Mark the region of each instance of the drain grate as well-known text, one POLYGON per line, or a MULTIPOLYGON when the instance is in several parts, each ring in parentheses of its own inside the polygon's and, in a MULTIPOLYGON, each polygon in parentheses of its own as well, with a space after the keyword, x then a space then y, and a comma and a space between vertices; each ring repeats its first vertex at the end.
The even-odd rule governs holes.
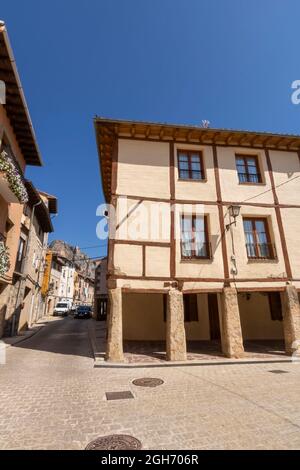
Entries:
POLYGON ((133 399, 134 397, 131 391, 122 391, 120 392, 106 392, 106 399, 109 400, 116 400, 129 399, 133 399))
POLYGON ((146 387, 156 387, 163 384, 164 382, 163 380, 156 378, 139 378, 141 379, 136 379, 132 382, 135 386, 146 387))
POLYGON ((280 370, 271 370, 268 372, 276 374, 282 374, 289 373, 288 371, 280 370))
POLYGON ((86 450, 137 450, 142 448, 141 442, 137 439, 131 436, 127 435, 110 435, 106 436, 100 437, 95 440, 91 442, 87 445, 86 450))

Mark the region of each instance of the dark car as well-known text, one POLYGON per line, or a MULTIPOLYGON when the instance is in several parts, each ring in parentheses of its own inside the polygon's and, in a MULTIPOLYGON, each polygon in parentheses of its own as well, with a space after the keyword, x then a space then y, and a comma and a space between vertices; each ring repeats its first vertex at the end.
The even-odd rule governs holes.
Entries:
POLYGON ((74 318, 83 319, 87 319, 91 318, 92 312, 92 310, 90 306, 78 306, 74 314, 74 318))

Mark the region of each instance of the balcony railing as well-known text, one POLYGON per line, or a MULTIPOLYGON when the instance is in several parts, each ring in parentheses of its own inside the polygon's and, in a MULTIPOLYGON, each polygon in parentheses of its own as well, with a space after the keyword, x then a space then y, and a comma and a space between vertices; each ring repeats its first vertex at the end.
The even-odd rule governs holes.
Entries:
POLYGON ((242 172, 238 172, 238 176, 240 184, 241 183, 261 183, 261 177, 259 173, 255 173, 251 174, 242 172))
POLYGON ((246 246, 247 254, 249 259, 275 259, 276 257, 276 249, 274 244, 267 243, 255 244, 251 244, 247 243, 246 246))
POLYGON ((211 259, 212 257, 211 243, 209 242, 189 242, 181 241, 181 251, 182 259, 211 259))

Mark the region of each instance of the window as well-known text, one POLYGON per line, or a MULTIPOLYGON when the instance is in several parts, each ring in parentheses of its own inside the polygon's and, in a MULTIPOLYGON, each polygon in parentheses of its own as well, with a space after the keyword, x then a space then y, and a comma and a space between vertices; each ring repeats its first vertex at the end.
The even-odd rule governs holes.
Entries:
POLYGON ((205 216, 200 216, 193 215, 189 216, 181 216, 181 252, 182 258, 188 259, 191 258, 202 258, 206 259, 210 258, 210 246, 208 242, 207 217, 205 216))
POLYGON ((282 308, 280 292, 271 292, 269 293, 268 293, 270 312, 272 321, 283 321, 282 308))
POLYGON ((198 151, 192 151, 178 150, 178 163, 179 179, 186 180, 204 180, 205 178, 203 163, 202 152, 198 151))
POLYGON ((257 156, 236 155, 236 166, 238 174, 239 183, 262 183, 261 175, 259 169, 258 159, 257 156))
POLYGON ((267 220, 263 218, 246 218, 243 220, 246 243, 246 246, 248 258, 253 259, 274 259, 275 255, 273 246, 270 242, 270 237, 268 227, 267 220))

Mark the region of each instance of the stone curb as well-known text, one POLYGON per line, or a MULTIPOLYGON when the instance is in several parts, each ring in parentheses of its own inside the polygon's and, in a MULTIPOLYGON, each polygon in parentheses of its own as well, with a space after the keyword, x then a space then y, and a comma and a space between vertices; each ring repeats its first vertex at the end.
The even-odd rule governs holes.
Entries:
POLYGON ((95 320, 92 320, 94 321, 88 323, 88 334, 93 354, 95 362, 99 363, 100 362, 104 361, 104 353, 99 351, 97 347, 97 341, 95 324, 95 320))

